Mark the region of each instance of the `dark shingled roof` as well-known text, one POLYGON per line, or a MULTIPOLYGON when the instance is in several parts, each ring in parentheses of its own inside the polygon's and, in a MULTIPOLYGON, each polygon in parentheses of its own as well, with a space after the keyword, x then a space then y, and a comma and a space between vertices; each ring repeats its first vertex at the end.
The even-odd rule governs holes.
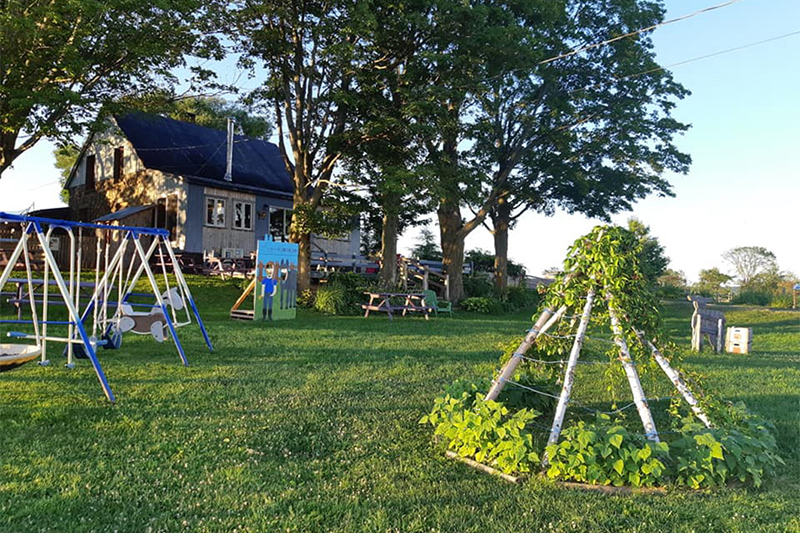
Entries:
POLYGON ((132 113, 115 117, 117 124, 131 143, 146 168, 182 176, 188 180, 215 187, 292 196, 293 188, 291 177, 287 172, 278 147, 273 143, 235 135, 233 159, 232 182, 225 181, 227 132, 150 114, 132 113))

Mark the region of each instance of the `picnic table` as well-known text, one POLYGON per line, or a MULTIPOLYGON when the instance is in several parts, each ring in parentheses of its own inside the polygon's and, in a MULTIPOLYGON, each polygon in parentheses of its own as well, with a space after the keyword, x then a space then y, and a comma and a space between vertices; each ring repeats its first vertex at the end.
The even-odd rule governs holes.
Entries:
POLYGON ((363 292, 371 297, 368 304, 361 304, 361 308, 365 310, 365 319, 369 316, 370 311, 386 312, 391 321, 395 312, 402 311, 402 316, 405 316, 407 312, 422 312, 427 320, 429 319, 429 313, 434 309, 425 302, 426 295, 423 293, 401 293, 379 292, 363 292), (403 304, 398 304, 392 303, 392 299, 399 300, 403 300, 403 304))
MULTIPOLYGON (((23 304, 30 303, 27 284, 28 278, 8 278, 7 283, 15 285, 15 290, 12 292, 1 292, 2 296, 11 296, 6 301, 14 306, 16 310, 18 319, 22 319, 23 309, 23 304)), ((95 282, 78 282, 77 286, 81 300, 90 300, 94 294, 95 282)), ((33 287, 35 303, 39 304, 43 302, 43 293, 44 279, 35 278, 30 281, 33 287)), ((63 301, 59 298, 59 291, 56 287, 55 292, 56 296, 49 300, 49 305, 65 305, 63 301)), ((57 283, 53 278, 48 281, 48 286, 57 286, 57 283)))

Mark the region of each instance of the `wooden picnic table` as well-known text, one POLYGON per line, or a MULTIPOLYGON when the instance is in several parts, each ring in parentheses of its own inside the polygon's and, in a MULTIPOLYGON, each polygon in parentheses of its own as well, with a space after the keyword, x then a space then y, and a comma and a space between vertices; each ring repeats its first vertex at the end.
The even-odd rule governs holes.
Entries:
POLYGON ((402 311, 402 316, 405 316, 407 312, 422 312, 427 320, 429 319, 429 313, 434 309, 425 302, 426 295, 422 293, 401 293, 379 292, 363 292, 371 297, 368 304, 362 304, 361 306, 365 311, 365 319, 369 316, 370 311, 386 312, 390 320, 393 319, 393 314, 398 311, 402 311), (399 305, 391 303, 391 298, 403 300, 403 304, 399 305))

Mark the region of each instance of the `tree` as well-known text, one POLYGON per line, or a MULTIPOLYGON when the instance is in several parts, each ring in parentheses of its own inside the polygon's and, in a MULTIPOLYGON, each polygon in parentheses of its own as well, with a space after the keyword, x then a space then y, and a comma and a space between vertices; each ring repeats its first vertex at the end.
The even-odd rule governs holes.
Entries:
POLYGON ((639 257, 639 267, 641 272, 651 287, 657 285, 659 277, 664 274, 669 264, 669 258, 665 255, 663 246, 659 243, 658 239, 652 236, 648 227, 635 217, 631 217, 628 221, 628 228, 638 239, 641 247, 639 257))
POLYGON ((731 281, 733 277, 721 272, 717 267, 709 269, 701 270, 699 274, 699 282, 692 287, 692 291, 703 295, 712 296, 718 299, 729 291, 723 286, 731 281))
MULTIPOLYGON (((0 176, 22 154, 46 137, 65 143, 82 133, 94 122, 100 109, 111 110, 111 104, 122 97, 163 89, 174 82, 173 68, 185 65, 187 54, 222 59, 223 49, 215 35, 224 2, 201 0, 164 0, 158 3, 121 0, 86 0, 32 1, 4 0, 0 2, 0 176)), ((208 80, 211 75, 206 69, 192 68, 196 80, 208 80)))
POLYGON ((442 257, 442 253, 441 249, 437 243, 433 232, 427 228, 423 228, 420 233, 416 242, 416 245, 410 251, 412 256, 418 259, 422 260, 441 261, 442 257))
POLYGON ((242 56, 242 65, 250 67, 257 65, 265 70, 265 80, 250 96, 251 101, 261 101, 273 108, 278 129, 279 147, 294 184, 293 208, 294 212, 289 239, 299 245, 298 276, 298 290, 310 287, 311 233, 321 231, 319 213, 325 209, 325 199, 331 187, 342 183, 335 172, 346 151, 363 139, 351 100, 358 82, 383 65, 375 65, 368 44, 378 22, 367 4, 355 1, 337 0, 322 2, 315 0, 253 0, 239 5, 235 14, 236 24, 230 36, 238 41, 242 56))
POLYGON ((64 186, 80 154, 80 148, 74 143, 67 142, 56 147, 53 154, 55 159, 54 166, 59 170, 60 176, 59 180, 62 187, 61 194, 61 200, 65 203, 69 203, 69 191, 64 186))
POLYGON ((725 252, 722 256, 725 261, 731 264, 742 287, 747 287, 751 282, 755 276, 761 273, 777 269, 776 257, 772 252, 763 247, 753 246, 737 247, 725 252))
POLYGON ((664 9, 659 3, 641 1, 621 3, 597 2, 546 3, 481 2, 448 6, 448 16, 433 17, 441 35, 458 35, 457 41, 425 43, 425 55, 431 75, 427 88, 436 107, 418 118, 432 125, 424 144, 437 181, 430 189, 437 199, 445 267, 451 272, 451 298, 461 298, 460 277, 464 238, 489 216, 495 225, 498 270, 503 270, 503 259, 507 257, 507 233, 517 209, 531 207, 546 210, 562 204, 576 211, 607 214, 630 206, 632 202, 651 193, 671 195, 670 184, 662 177, 666 169, 685 173, 691 158, 675 149, 671 139, 688 128, 670 117, 675 101, 688 93, 655 62, 649 37, 628 38, 549 62, 550 58, 574 48, 577 43, 592 43, 663 21, 664 9), (472 205, 473 218, 463 220, 461 206, 472 205))

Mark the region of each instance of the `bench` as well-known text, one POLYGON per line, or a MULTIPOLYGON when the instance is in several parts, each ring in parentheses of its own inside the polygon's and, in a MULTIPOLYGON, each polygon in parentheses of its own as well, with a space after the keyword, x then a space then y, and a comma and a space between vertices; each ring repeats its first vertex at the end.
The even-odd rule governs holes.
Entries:
POLYGON ((706 337, 716 353, 722 352, 723 346, 724 334, 726 327, 726 320, 724 314, 719 311, 709 309, 705 306, 714 300, 699 296, 688 295, 687 299, 693 303, 694 311, 691 321, 692 331, 692 349, 699 352, 702 348, 703 341, 703 337, 706 337))

